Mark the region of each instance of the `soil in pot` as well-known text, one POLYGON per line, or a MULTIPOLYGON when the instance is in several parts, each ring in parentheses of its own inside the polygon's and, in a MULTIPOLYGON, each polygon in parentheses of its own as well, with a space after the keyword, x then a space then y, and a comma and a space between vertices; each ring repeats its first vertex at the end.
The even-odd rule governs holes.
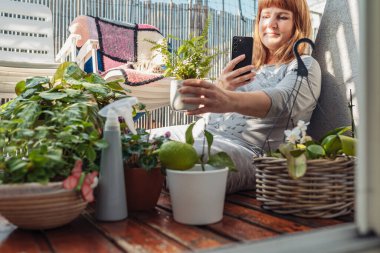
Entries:
POLYGON ((154 208, 157 203, 159 197, 163 186, 164 178, 159 167, 149 171, 139 168, 125 168, 125 178, 127 197, 127 203, 128 211, 141 211, 150 210, 154 208))

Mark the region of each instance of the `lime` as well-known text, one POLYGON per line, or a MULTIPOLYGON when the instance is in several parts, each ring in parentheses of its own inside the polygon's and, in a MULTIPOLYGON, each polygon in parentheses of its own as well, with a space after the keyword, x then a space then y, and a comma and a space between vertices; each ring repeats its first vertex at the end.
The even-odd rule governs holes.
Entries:
POLYGON ((192 168, 198 161, 198 155, 195 150, 193 146, 189 144, 176 141, 170 141, 165 143, 160 147, 159 154, 159 159, 163 165, 170 169, 179 170, 186 170, 192 168))

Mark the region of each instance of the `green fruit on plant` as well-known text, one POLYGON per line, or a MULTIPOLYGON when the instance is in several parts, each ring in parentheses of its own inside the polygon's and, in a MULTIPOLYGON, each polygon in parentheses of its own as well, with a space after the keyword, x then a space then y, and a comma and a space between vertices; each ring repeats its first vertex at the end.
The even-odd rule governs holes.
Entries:
POLYGON ((171 141, 163 143, 159 151, 159 158, 162 164, 166 167, 170 169, 179 170, 187 170, 193 167, 199 160, 198 155, 196 151, 193 146, 189 144, 176 141, 171 141))

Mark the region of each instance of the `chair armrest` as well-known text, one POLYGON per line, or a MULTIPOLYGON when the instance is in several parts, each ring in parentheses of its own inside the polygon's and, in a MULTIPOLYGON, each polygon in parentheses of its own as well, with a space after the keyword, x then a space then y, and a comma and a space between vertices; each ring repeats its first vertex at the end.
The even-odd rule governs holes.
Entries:
POLYGON ((98 73, 98 66, 97 55, 96 51, 97 51, 99 45, 99 41, 94 39, 90 39, 86 41, 86 42, 80 49, 76 58, 76 62, 77 62, 81 69, 83 69, 86 61, 89 57, 92 57, 92 63, 93 71, 94 73, 98 73))
POLYGON ((71 61, 75 61, 76 57, 76 47, 77 41, 81 39, 81 36, 78 34, 70 34, 70 35, 55 57, 55 61, 58 62, 64 62, 69 55, 70 62, 71 61))

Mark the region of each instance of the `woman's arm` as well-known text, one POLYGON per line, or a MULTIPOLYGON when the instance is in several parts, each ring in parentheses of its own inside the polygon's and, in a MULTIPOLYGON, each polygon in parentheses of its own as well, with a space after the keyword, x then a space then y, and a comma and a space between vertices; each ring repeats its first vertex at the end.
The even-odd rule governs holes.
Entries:
POLYGON ((183 103, 204 105, 203 107, 188 112, 189 115, 194 115, 209 112, 220 113, 233 112, 256 117, 265 117, 271 107, 271 99, 267 94, 261 91, 249 92, 239 92, 222 89, 204 80, 188 79, 183 82, 183 87, 178 91, 181 93, 191 93, 199 96, 197 97, 188 97, 183 99, 183 103))

